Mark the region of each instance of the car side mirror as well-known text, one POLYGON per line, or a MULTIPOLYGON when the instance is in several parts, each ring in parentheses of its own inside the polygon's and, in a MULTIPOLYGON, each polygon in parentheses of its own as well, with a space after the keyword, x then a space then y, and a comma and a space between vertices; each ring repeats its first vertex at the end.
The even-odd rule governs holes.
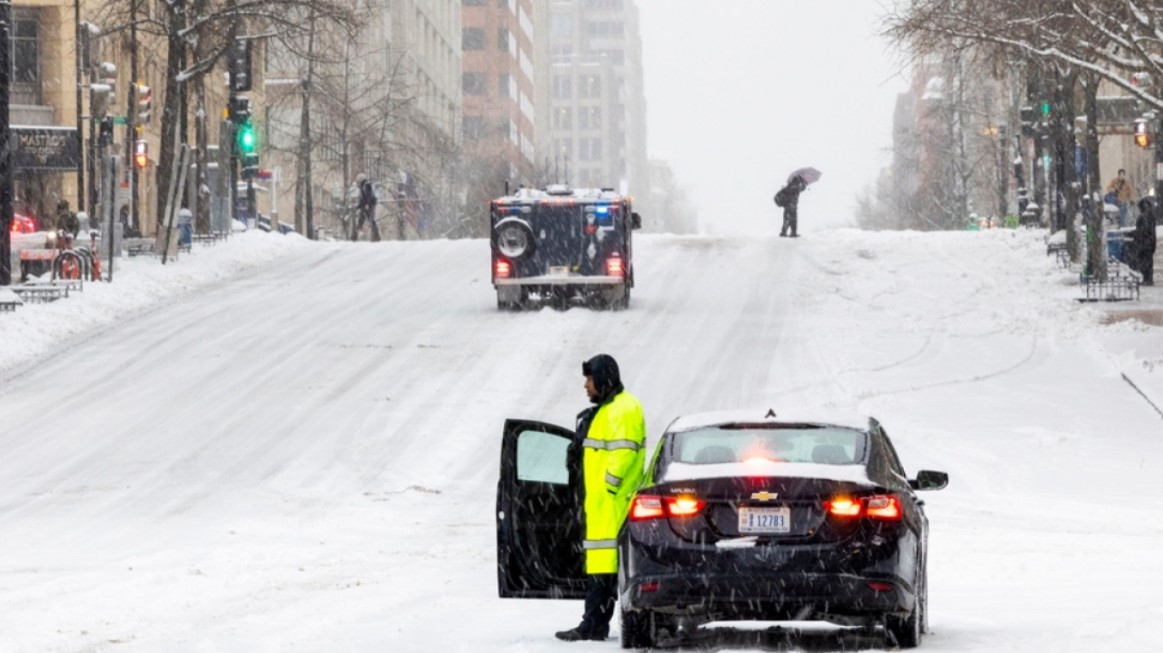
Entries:
POLYGON ((917 475, 917 479, 909 481, 910 487, 915 490, 937 490, 944 489, 948 484, 948 474, 943 472, 927 470, 920 470, 917 475))
POLYGON ((631 212, 631 229, 640 229, 642 225, 641 220, 641 216, 636 212, 631 212))

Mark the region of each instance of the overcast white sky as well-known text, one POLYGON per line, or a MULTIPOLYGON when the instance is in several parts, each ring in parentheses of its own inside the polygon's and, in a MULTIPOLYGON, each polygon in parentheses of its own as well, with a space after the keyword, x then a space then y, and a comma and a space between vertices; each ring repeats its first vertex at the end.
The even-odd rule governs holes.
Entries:
POLYGON ((810 164, 825 174, 800 200, 800 232, 809 234, 815 226, 851 224, 855 197, 889 161, 895 95, 907 89, 891 47, 875 33, 885 10, 874 0, 636 0, 642 15, 649 156, 670 159, 678 178, 698 208, 703 229, 711 233, 770 233, 778 230, 781 217, 771 199, 790 171, 810 164))

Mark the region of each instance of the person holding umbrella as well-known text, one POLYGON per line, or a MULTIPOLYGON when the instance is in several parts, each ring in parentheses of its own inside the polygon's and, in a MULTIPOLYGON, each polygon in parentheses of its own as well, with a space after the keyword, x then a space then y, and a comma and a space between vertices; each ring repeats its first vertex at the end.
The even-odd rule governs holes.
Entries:
POLYGON ((814 168, 800 168, 789 175, 788 182, 774 197, 776 205, 784 209, 783 220, 780 237, 798 237, 798 200, 800 195, 807 187, 811 183, 819 179, 822 174, 814 168))

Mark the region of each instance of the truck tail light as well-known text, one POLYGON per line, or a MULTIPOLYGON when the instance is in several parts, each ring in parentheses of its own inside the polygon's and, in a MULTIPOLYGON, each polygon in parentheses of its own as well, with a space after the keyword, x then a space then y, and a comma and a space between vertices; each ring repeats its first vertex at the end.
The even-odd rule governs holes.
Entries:
POLYGON ((618 256, 612 256, 606 260, 607 276, 623 276, 624 272, 623 260, 618 256))
POLYGON ((503 259, 497 259, 494 264, 494 274, 495 278, 502 279, 510 278, 512 271, 510 261, 503 259))

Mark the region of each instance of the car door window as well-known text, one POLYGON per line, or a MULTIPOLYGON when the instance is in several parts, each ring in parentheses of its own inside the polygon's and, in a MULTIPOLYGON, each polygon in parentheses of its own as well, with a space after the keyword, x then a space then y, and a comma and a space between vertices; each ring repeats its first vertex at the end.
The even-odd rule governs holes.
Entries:
POLYGON ((567 458, 570 441, 558 435, 536 431, 524 431, 519 436, 517 442, 517 481, 566 485, 569 481, 567 458))

